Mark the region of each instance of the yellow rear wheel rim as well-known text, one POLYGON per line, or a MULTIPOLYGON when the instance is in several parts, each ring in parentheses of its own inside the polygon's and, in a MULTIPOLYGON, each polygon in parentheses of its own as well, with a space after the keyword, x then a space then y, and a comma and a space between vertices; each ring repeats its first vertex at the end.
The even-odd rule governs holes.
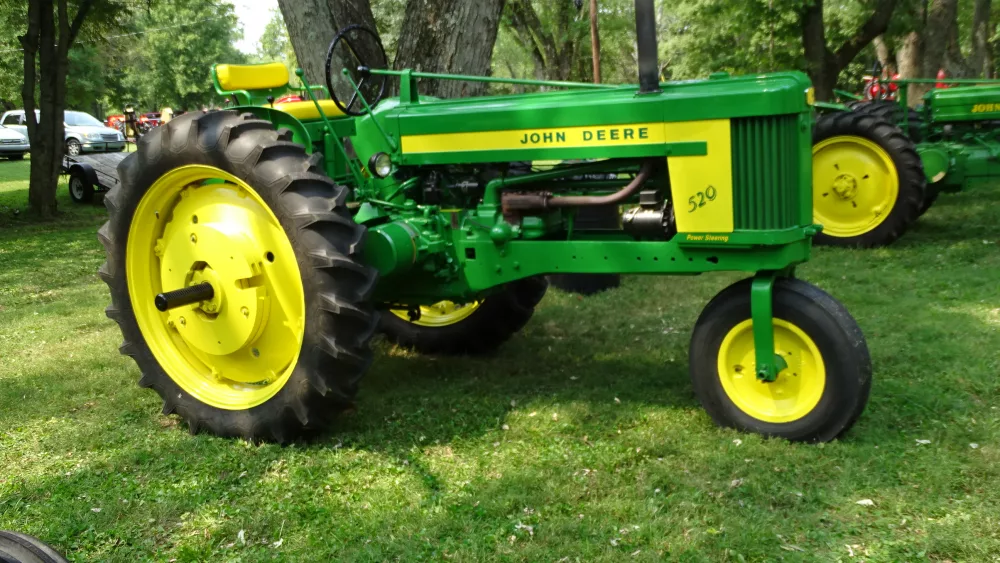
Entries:
POLYGON ((774 337, 776 353, 783 357, 788 367, 780 372, 774 382, 763 382, 756 377, 754 343, 751 319, 734 326, 723 340, 718 357, 718 371, 724 392, 739 409, 753 418, 770 423, 788 423, 805 417, 817 406, 823 394, 826 380, 825 364, 815 343, 805 332, 795 325, 780 319, 774 319, 774 337))
POLYGON ((468 318, 481 306, 482 302, 474 301, 469 303, 459 304, 449 301, 442 301, 432 305, 420 307, 420 318, 412 322, 407 309, 394 309, 390 311, 398 317, 419 326, 430 327, 443 327, 458 323, 468 318))
POLYGON ((814 220, 823 225, 823 232, 829 236, 845 238, 862 235, 873 230, 884 222, 894 207, 899 196, 899 180, 896 167, 888 153, 880 146, 865 138, 853 136, 835 136, 820 142, 813 147, 813 190, 814 220))
POLYGON ((303 340, 305 312, 304 293, 294 250, 280 223, 260 195, 245 182, 218 168, 200 165, 176 167, 158 179, 140 200, 131 223, 126 249, 126 269, 130 299, 140 331, 158 363, 178 386, 202 403, 226 410, 246 410, 270 400, 288 381, 296 364, 303 340), (204 281, 212 284, 216 294, 212 300, 160 312, 154 307, 154 295, 204 281))

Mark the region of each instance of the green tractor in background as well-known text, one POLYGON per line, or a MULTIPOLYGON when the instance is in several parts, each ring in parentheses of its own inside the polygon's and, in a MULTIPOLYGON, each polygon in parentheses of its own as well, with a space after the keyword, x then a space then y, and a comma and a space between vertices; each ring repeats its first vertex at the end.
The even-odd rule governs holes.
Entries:
POLYGON ((930 207, 942 192, 955 192, 1000 179, 1000 138, 996 126, 1000 121, 1000 80, 946 80, 948 84, 962 86, 933 89, 923 96, 923 105, 911 109, 907 103, 907 85, 917 83, 941 83, 942 79, 892 79, 874 79, 893 88, 897 99, 855 100, 845 104, 817 104, 823 111, 815 127, 813 154, 814 218, 825 227, 815 241, 820 244, 860 247, 879 247, 893 242, 930 207))
POLYGON ((112 303, 106 312, 123 330, 122 353, 135 359, 142 373, 140 383, 162 396, 164 412, 180 414, 192 431, 284 442, 322 428, 353 403, 361 377, 373 359, 368 340, 379 330, 393 342, 430 354, 471 354, 492 351, 525 325, 545 293, 547 274, 696 274, 726 271, 750 272, 750 277, 723 290, 705 308, 693 329, 689 372, 699 401, 717 424, 798 441, 830 441, 850 428, 867 404, 872 367, 863 334, 845 308, 831 296, 793 275, 795 267, 809 259, 812 238, 822 228, 813 222, 811 180, 812 85, 797 72, 659 84, 653 1, 636 0, 640 79, 636 87, 509 79, 505 81, 562 90, 523 95, 441 100, 419 95, 419 79, 499 82, 503 79, 388 70, 384 51, 374 33, 353 25, 334 38, 327 61, 326 88, 305 84, 306 101, 275 103, 289 91, 283 65, 214 66, 216 90, 238 103, 234 110, 182 116, 150 132, 119 168, 121 183, 104 198, 111 218, 98 232, 108 256, 99 273, 110 287, 112 303), (581 210, 625 206, 618 228, 599 228, 577 220, 581 210), (391 80, 398 85, 398 97, 383 98, 391 80))

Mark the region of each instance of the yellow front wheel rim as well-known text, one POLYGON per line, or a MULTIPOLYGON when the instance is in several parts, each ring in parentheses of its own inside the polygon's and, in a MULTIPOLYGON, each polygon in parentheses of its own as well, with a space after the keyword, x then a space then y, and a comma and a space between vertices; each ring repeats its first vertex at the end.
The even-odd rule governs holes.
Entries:
POLYGON ((398 317, 419 326, 430 327, 442 327, 455 324, 468 318, 480 308, 483 302, 477 301, 461 304, 448 301, 442 301, 432 305, 420 307, 420 318, 415 321, 411 320, 407 309, 394 309, 390 311, 398 317))
POLYGON ((130 299, 140 331, 158 363, 177 385, 201 402, 224 410, 245 410, 264 403, 280 391, 293 373, 303 341, 305 310, 302 282, 293 247, 273 212, 255 190, 235 176, 212 166, 194 165, 175 168, 156 180, 140 201, 131 222, 126 249, 126 269, 130 299), (155 294, 205 282, 212 284, 216 296, 211 300, 160 312, 154 307, 155 294))
POLYGON ((823 225, 825 234, 842 238, 858 236, 871 231, 884 222, 894 207, 899 196, 899 180, 896 167, 890 155, 879 145, 863 137, 851 136, 835 136, 817 143, 813 148, 813 190, 814 220, 823 225))
POLYGON ((735 326, 725 337, 721 345, 718 360, 718 371, 724 392, 739 409, 753 418, 770 423, 788 423, 805 417, 817 406, 823 394, 826 380, 825 365, 816 343, 801 329, 792 323, 779 319, 773 319, 775 351, 783 357, 788 367, 780 372, 774 382, 763 382, 756 377, 754 344, 752 326, 752 320, 748 319, 735 326))

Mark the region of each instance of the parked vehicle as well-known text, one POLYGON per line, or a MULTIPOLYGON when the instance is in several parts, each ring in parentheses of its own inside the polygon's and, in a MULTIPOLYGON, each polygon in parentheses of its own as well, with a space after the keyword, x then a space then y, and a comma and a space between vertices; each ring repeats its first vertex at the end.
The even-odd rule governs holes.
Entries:
POLYGON ((25 154, 29 152, 30 148, 29 142, 25 136, 14 130, 0 125, 0 157, 5 157, 11 160, 19 160, 23 159, 25 154))
MULTIPOLYGON (((118 131, 106 126, 94 117, 84 112, 74 111, 64 111, 64 118, 66 153, 74 156, 84 152, 106 152, 123 151, 125 147, 125 137, 118 131)), ((0 120, 0 124, 27 137, 27 128, 24 110, 15 110, 4 113, 0 120)), ((36 116, 40 113, 36 109, 36 116)))

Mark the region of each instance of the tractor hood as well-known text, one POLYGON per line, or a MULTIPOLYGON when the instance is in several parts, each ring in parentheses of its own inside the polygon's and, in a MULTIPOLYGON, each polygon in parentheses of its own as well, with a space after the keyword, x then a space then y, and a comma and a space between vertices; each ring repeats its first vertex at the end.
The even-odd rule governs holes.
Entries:
MULTIPOLYGON (((544 159, 606 158, 607 146, 615 146, 618 157, 664 156, 695 148, 670 142, 669 124, 684 122, 712 123, 719 120, 800 114, 811 111, 812 96, 809 79, 799 71, 774 74, 736 77, 720 74, 706 80, 667 83, 661 85, 661 92, 641 94, 634 85, 614 89, 557 91, 533 94, 441 100, 421 99, 419 103, 403 103, 396 99, 384 100, 371 115, 358 120, 358 133, 370 128, 372 135, 358 135, 363 139, 377 138, 372 118, 383 122, 387 132, 400 142, 395 162, 418 165, 544 159)), ((360 147, 359 154, 374 152, 378 147, 360 147)))
POLYGON ((932 90, 924 96, 925 105, 931 110, 933 121, 940 122, 971 121, 996 120, 1000 118, 1000 88, 995 86, 989 87, 972 86, 932 90))

